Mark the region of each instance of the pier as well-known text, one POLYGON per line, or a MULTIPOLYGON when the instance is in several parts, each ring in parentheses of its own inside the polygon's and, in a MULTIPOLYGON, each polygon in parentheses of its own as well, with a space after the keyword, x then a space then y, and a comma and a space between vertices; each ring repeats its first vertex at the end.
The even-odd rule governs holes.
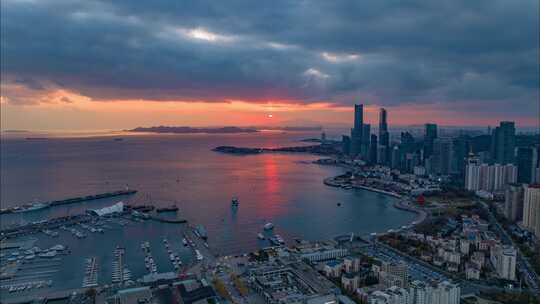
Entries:
POLYGON ((110 192, 98 194, 65 199, 63 200, 57 200, 45 202, 41 202, 25 204, 22 207, 20 206, 11 207, 11 208, 0 209, 0 214, 11 213, 28 212, 54 206, 69 204, 78 203, 88 201, 101 199, 134 194, 137 193, 137 190, 127 190, 121 190, 110 192))

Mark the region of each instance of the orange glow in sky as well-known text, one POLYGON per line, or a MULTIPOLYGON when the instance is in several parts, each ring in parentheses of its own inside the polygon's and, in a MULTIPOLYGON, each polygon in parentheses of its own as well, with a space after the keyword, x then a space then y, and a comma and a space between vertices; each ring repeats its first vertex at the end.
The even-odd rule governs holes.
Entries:
MULTIPOLYGON (((242 100, 227 100, 223 102, 128 100, 95 100, 72 91, 56 90, 35 92, 16 86, 2 84, 2 92, 10 92, 12 96, 17 96, 20 100, 10 100, 3 95, 0 100, 1 130, 11 129, 40 131, 59 130, 120 130, 143 126, 169 125, 174 126, 293 126, 319 125, 326 126, 338 125, 347 127, 353 124, 353 106, 334 104, 330 101, 322 101, 304 104, 298 101, 278 100, 270 100, 266 102, 257 102, 242 100)), ((496 125, 501 118, 519 121, 520 125, 535 125, 538 121, 521 117, 495 117, 491 115, 480 116, 476 113, 456 113, 441 104, 435 102, 423 104, 405 104, 387 107, 390 125, 399 125, 422 124, 428 121, 435 122, 441 125, 496 125)), ((365 121, 372 124, 378 123, 378 105, 365 105, 365 121)))

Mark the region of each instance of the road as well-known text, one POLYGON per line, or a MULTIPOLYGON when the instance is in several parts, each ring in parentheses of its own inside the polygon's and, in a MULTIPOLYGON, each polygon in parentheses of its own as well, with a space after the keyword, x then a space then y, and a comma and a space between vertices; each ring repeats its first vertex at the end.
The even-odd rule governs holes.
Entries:
POLYGON ((193 246, 190 245, 193 250, 198 250, 203 257, 202 261, 195 261, 194 265, 188 268, 188 272, 196 274, 203 276, 210 267, 214 267, 216 264, 216 258, 214 254, 205 245, 206 241, 197 236, 194 232, 194 228, 186 225, 184 231, 184 235, 193 242, 193 246))
POLYGON ((526 279, 529 286, 536 295, 540 295, 540 281, 538 275, 528 261, 521 252, 519 247, 517 246, 509 235, 499 222, 496 217, 491 211, 489 207, 485 202, 479 201, 480 205, 487 211, 489 218, 490 224, 497 229, 499 235, 505 244, 512 245, 516 249, 517 253, 517 262, 519 271, 524 274, 526 279))

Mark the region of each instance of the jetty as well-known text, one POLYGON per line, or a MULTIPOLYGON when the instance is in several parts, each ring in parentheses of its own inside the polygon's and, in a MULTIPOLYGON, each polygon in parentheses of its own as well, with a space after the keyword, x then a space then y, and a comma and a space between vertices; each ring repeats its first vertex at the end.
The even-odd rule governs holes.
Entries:
POLYGON ((98 194, 77 197, 60 200, 49 201, 45 202, 40 202, 24 204, 21 206, 17 206, 9 208, 0 209, 0 214, 11 213, 29 212, 55 206, 77 203, 88 201, 96 200, 120 196, 131 195, 137 193, 137 190, 129 189, 121 190, 110 192, 98 194))

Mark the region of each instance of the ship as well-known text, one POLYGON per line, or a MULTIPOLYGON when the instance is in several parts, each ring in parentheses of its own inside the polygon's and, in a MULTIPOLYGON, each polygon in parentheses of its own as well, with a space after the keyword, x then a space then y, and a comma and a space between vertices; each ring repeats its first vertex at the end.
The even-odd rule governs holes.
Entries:
POLYGON ((160 213, 163 212, 175 212, 179 210, 179 208, 175 205, 174 204, 168 207, 158 208, 157 207, 156 212, 160 213))
POLYGON ((237 207, 239 206, 239 202, 238 198, 234 197, 235 198, 232 198, 231 202, 231 206, 233 207, 237 207))
POLYGON ((274 226, 273 224, 269 222, 270 223, 266 223, 264 226, 264 229, 267 230, 271 230, 275 227, 274 226))
POLYGON ((206 240, 208 236, 207 237, 207 232, 204 226, 202 225, 198 225, 196 229, 197 232, 200 238, 206 240))
MULTIPOLYGON (((139 212, 144 212, 144 213, 153 211, 155 207, 151 205, 141 205, 137 206, 134 206, 130 208, 139 212)), ((128 207, 129 209, 129 206, 128 207)))

